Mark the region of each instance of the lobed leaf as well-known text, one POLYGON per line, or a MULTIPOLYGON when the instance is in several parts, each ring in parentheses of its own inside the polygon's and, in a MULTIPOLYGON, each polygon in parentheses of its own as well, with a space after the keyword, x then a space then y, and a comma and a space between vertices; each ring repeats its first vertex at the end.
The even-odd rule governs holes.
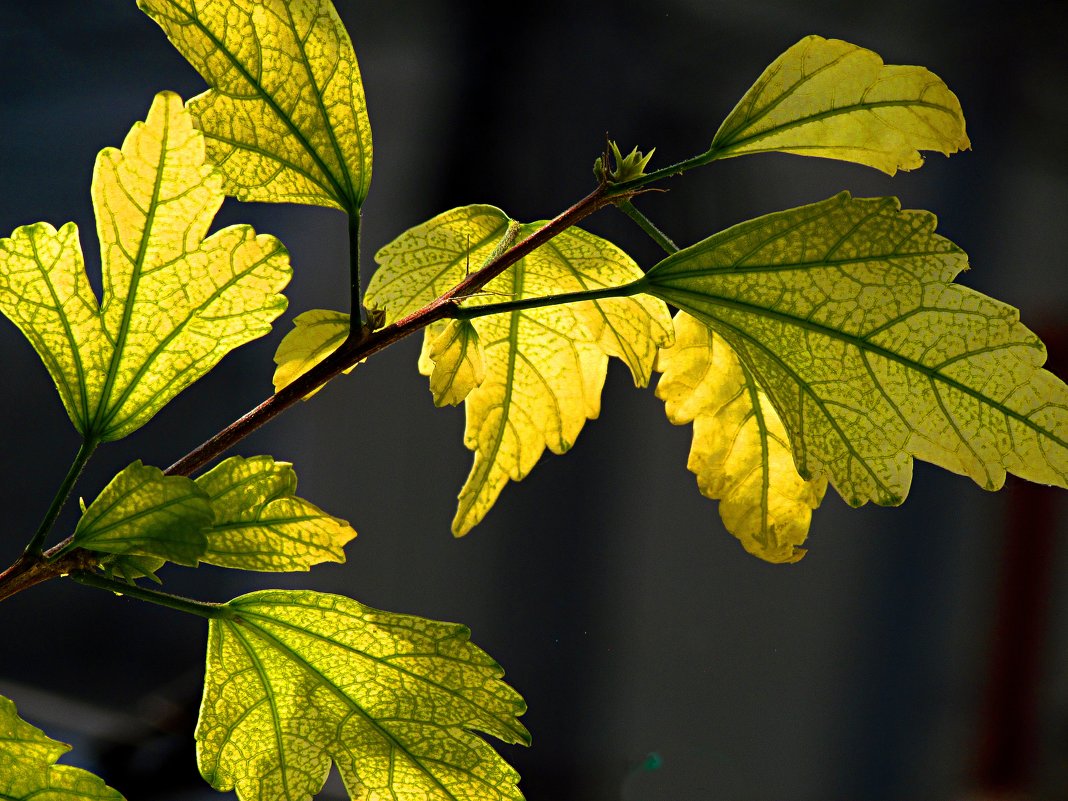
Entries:
POLYGON ((208 141, 209 155, 225 176, 227 193, 248 201, 308 203, 353 211, 361 206, 370 185, 372 152, 371 133, 359 69, 350 39, 330 0, 138 0, 138 6, 162 27, 169 39, 212 88, 189 102, 189 108, 208 141))
MULTIPOLYGON (((335 351, 347 339, 350 329, 348 313, 325 310, 309 310, 294 318, 294 329, 287 333, 277 348, 274 358, 276 368, 273 378, 273 384, 276 392, 287 386, 335 351)), ((306 395, 304 400, 314 396, 321 387, 306 395)), ((343 372, 350 374, 354 367, 343 372)))
POLYGON ((288 253, 274 237, 258 236, 247 226, 227 227, 206 238, 213 217, 223 200, 218 178, 204 162, 204 144, 176 94, 157 94, 145 122, 134 125, 120 150, 106 149, 98 156, 92 190, 102 257, 104 292, 99 306, 87 280, 76 227, 70 223, 57 230, 44 223, 17 228, 9 239, 0 239, 0 310, 18 326, 37 350, 56 384, 68 414, 83 437, 104 441, 122 438, 144 424, 176 394, 214 367, 229 351, 268 332, 272 321, 285 309, 286 299, 278 293, 289 281, 288 253))
POLYGON ((375 610, 346 598, 307 591, 264 591, 243 596, 226 604, 225 615, 210 622, 205 692, 196 733, 199 767, 204 776, 217 790, 235 789, 241 801, 305 800, 321 790, 333 760, 352 799, 390 798, 399 801, 521 799, 516 772, 476 732, 484 732, 509 743, 529 743, 529 734, 516 718, 526 710, 521 697, 501 680, 504 671, 487 655, 468 641, 469 632, 461 626, 375 610))
POLYGON ((431 340, 429 332, 427 336, 428 346, 425 350, 426 358, 420 362, 420 371, 430 377, 430 387, 436 406, 456 405, 464 401, 467 396, 484 381, 486 373, 478 332, 471 321, 453 320, 440 326, 440 332, 431 340))
POLYGON ((80 768, 54 764, 61 756, 71 750, 70 746, 47 737, 43 732, 19 718, 14 702, 0 695, 0 798, 23 801, 123 801, 123 796, 98 777, 80 768))
POLYGON ((939 77, 919 66, 885 65, 876 53, 840 40, 808 35, 776 59, 762 74, 723 123, 713 139, 712 150, 720 158, 771 151, 839 159, 870 166, 892 175, 899 169, 911 170, 922 165, 921 150, 932 150, 948 155, 970 147, 960 102, 939 77))
POLYGON ((119 573, 153 571, 160 567, 159 559, 195 566, 204 554, 206 546, 205 530, 212 524, 213 512, 208 496, 191 480, 180 476, 167 476, 157 468, 135 461, 116 476, 84 512, 76 527, 70 547, 79 547, 98 552, 131 556, 151 557, 148 561, 124 562, 119 573))
POLYGON ((855 199, 844 193, 825 201, 769 215, 736 226, 665 259, 646 274, 642 287, 710 325, 735 351, 771 399, 789 434, 799 472, 806 479, 826 475, 849 504, 900 504, 910 487, 912 456, 968 476, 987 489, 1000 488, 1008 471, 1033 481, 1068 487, 1068 386, 1041 367, 1046 355, 1041 342, 1019 322, 1017 310, 951 281, 967 262, 959 247, 934 233, 935 216, 923 211, 902 211, 895 198, 855 199))
MULTIPOLYGON (((648 297, 626 297, 551 306, 479 317, 471 322, 482 346, 484 380, 466 396, 465 445, 476 453, 473 468, 461 492, 452 533, 463 536, 485 516, 508 481, 524 479, 547 448, 558 455, 570 449, 587 419, 598 416, 608 354, 621 357, 628 365, 637 386, 648 383, 657 347, 671 340, 670 318, 664 305, 648 297)), ((381 268, 372 278, 367 293, 368 303, 384 310, 388 322, 410 314, 458 284, 472 268, 478 269, 502 239, 515 233, 506 214, 491 206, 476 205, 454 209, 408 231, 376 254, 381 268)), ((631 282, 642 275, 636 264, 613 244, 573 227, 528 255, 485 286, 482 292, 463 301, 464 306, 610 287, 631 282)), ((445 326, 427 328, 421 365, 426 374, 434 372, 429 351, 445 326)), ((517 235, 526 238, 544 223, 523 225, 517 235)))
POLYGON ((308 570, 311 566, 324 562, 345 562, 344 546, 357 534, 346 522, 327 514, 307 501, 296 496, 297 478, 290 464, 275 462, 269 455, 249 458, 231 457, 197 479, 195 485, 209 497, 214 514, 213 522, 206 530, 206 548, 200 560, 216 565, 247 570, 274 571, 308 570))
POLYGON ((696 475, 700 491, 708 498, 720 500, 719 512, 726 528, 737 537, 748 552, 772 563, 796 562, 806 553, 802 547, 808 533, 812 511, 821 502, 827 485, 824 477, 807 482, 797 473, 786 431, 767 395, 719 334, 683 311, 675 315, 675 344, 658 353, 657 370, 663 373, 655 394, 664 401, 668 418, 675 425, 693 422, 693 439, 687 467, 696 475))

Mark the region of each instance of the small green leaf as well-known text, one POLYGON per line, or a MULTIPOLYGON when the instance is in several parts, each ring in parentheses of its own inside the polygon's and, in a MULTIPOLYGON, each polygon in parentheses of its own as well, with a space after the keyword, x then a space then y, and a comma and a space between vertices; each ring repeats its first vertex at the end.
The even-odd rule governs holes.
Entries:
POLYGON ((843 41, 809 35, 785 52, 770 65, 732 111, 713 139, 712 150, 719 158, 772 151, 845 160, 876 168, 892 175, 899 169, 912 170, 922 165, 921 149, 949 155, 970 146, 959 101, 940 78, 922 67, 885 65, 876 53, 843 41))
POLYGON ((200 560, 216 565, 247 570, 272 571, 306 570, 319 562, 345 562, 344 546, 357 534, 348 524, 327 514, 310 503, 296 496, 297 478, 290 464, 275 462, 270 456, 231 457, 197 479, 196 484, 210 498, 215 520, 206 531, 207 547, 200 560))
POLYGON ((43 732, 20 718, 12 701, 0 695, 0 797, 8 801, 123 801, 123 796, 96 776, 79 768, 55 764, 60 757, 71 750, 70 746, 47 737, 43 732))
POLYGON ((807 537, 812 511, 822 500, 827 484, 823 477, 809 482, 798 476, 786 432, 766 393, 719 335, 683 311, 675 316, 675 344, 658 353, 657 370, 663 373, 655 394, 664 401, 668 418, 675 425, 693 422, 693 438, 687 467, 696 475, 700 491, 708 498, 720 500, 719 510, 724 525, 752 555, 773 563, 797 562, 806 552, 801 546, 807 537))
POLYGON ((529 743, 529 734, 516 718, 526 710, 521 697, 503 681, 501 667, 468 641, 469 632, 463 626, 374 610, 348 598, 305 591, 267 591, 245 595, 228 603, 224 615, 210 622, 205 691, 196 733, 199 766, 203 776, 219 791, 235 789, 241 801, 286 801, 310 798, 322 788, 333 760, 351 798, 403 801, 521 800, 515 771, 475 732, 486 732, 508 743, 529 743))
POLYGON ((647 290, 702 320, 726 340, 769 395, 789 434, 799 472, 805 479, 826 475, 848 503, 900 504, 910 487, 912 456, 966 475, 990 490, 1002 486, 1006 470, 1033 481, 1068 487, 1068 386, 1041 367, 1046 358, 1043 344, 1019 322, 1018 310, 951 281, 966 265, 966 256, 955 244, 935 234, 935 216, 923 211, 902 211, 895 198, 855 199, 843 193, 826 201, 769 215, 736 226, 665 259, 649 271, 643 283, 647 290))
POLYGON ((481 384, 486 374, 478 332, 470 321, 453 320, 440 327, 441 331, 430 344, 426 352, 426 360, 429 365, 421 363, 420 370, 430 378, 430 387, 436 406, 456 405, 464 401, 468 394, 481 384))
POLYGON ((247 226, 231 226, 204 238, 224 197, 213 169, 204 164, 204 143, 176 95, 163 92, 156 96, 145 122, 134 125, 120 150, 106 149, 98 156, 92 189, 104 271, 104 294, 99 306, 86 276, 76 226, 68 223, 58 231, 44 223, 17 228, 9 239, 0 239, 0 310, 20 328, 41 356, 78 431, 88 439, 116 440, 139 428, 178 393, 211 369, 231 350, 268 332, 272 321, 285 310, 286 300, 279 292, 289 281, 288 253, 274 237, 258 236, 247 226))
POLYGON ((189 102, 189 108, 208 141, 209 156, 225 174, 227 192, 243 200, 316 204, 352 211, 359 208, 367 194, 371 176, 372 147, 370 127, 359 69, 350 39, 330 0, 138 0, 138 6, 161 26, 172 43, 212 87, 189 102))
MULTIPOLYGON (((196 565, 206 551, 206 529, 212 524, 213 512, 207 495, 190 479, 179 476, 167 476, 159 469, 136 461, 119 473, 90 505, 78 523, 70 546, 104 553, 153 557, 187 565, 196 565)), ((130 564, 120 572, 126 575, 126 569, 140 569, 139 564, 130 564)))
MULTIPOLYGON (((294 318, 294 329, 287 333, 279 345, 274 357, 276 368, 273 378, 273 383, 276 393, 322 361, 339 347, 349 335, 349 317, 347 313, 324 310, 309 310, 294 318)), ((317 393, 317 388, 303 399, 308 399, 317 393)), ((351 373, 354 367, 343 372, 351 373)))
MULTIPOLYGON (((559 455, 571 449, 586 420, 597 417, 609 354, 627 363, 637 386, 648 382, 657 348, 671 341, 671 321, 665 306, 653 298, 640 296, 578 302, 479 317, 471 322, 482 344, 485 378, 466 398, 465 445, 475 452, 474 465, 461 492, 452 530, 457 537, 467 533, 486 515, 509 480, 520 481, 533 469, 546 448, 559 455)), ((524 224, 517 233, 505 213, 491 206, 475 205, 450 210, 406 232, 376 254, 381 267, 372 278, 367 293, 368 302, 385 310, 390 322, 413 312, 459 283, 472 268, 478 269, 509 234, 525 239, 545 223, 524 224)), ((641 269, 617 246, 573 227, 523 258, 462 303, 466 307, 517 299, 619 286, 641 277, 641 269)), ((445 326, 427 328, 420 368, 428 375, 433 371, 429 350, 445 326)))

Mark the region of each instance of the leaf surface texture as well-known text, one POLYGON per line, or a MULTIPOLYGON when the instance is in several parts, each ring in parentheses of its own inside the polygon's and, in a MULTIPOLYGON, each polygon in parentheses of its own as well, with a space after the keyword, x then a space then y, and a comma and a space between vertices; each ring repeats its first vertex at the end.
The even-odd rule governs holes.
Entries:
MULTIPOLYGON (((276 368, 273 378, 273 384, 276 392, 288 385, 322 361, 339 347, 348 336, 350 328, 349 315, 343 312, 316 309, 303 312, 294 319, 294 328, 285 335, 274 356, 276 368)), ((304 397, 305 401, 316 394, 322 386, 304 397)), ((354 367, 343 371, 347 374, 352 372, 354 367)))
POLYGON ((750 553, 772 563, 796 562, 806 553, 802 546, 807 536, 812 512, 823 498, 827 480, 804 481, 796 470, 786 431, 767 395, 723 339, 704 324, 682 311, 675 316, 675 345, 658 353, 657 370, 663 373, 655 393, 665 402, 668 419, 676 426, 693 422, 693 439, 687 467, 696 475, 700 491, 707 497, 720 500, 719 511, 724 524, 750 553))
MULTIPOLYGON (((587 419, 597 417, 609 354, 625 360, 638 386, 647 384, 658 345, 670 342, 671 330, 667 307, 650 297, 619 297, 488 315, 470 321, 481 345, 484 380, 466 396, 465 445, 476 453, 473 468, 460 494, 452 532, 463 536, 486 515, 508 480, 520 480, 532 470, 546 448, 559 455, 570 449, 587 419)), ((385 310, 389 322, 421 308, 462 280, 468 272, 479 269, 509 231, 509 217, 494 207, 477 205, 454 209, 404 233, 375 256, 381 267, 369 282, 367 303, 385 310)), ((642 276, 636 264, 613 244, 573 227, 519 261, 462 304, 468 306, 627 284, 642 276)), ((438 368, 429 353, 447 326, 438 325, 427 328, 421 366, 428 375, 438 368)), ((545 223, 521 226, 519 241, 540 228, 545 223)))
POLYGON ((845 160, 870 166, 892 175, 899 169, 912 170, 922 165, 921 149, 949 155, 970 146, 959 101, 940 78, 920 66, 885 65, 876 53, 843 41, 808 35, 776 59, 747 92, 716 133, 711 148, 721 157, 773 151, 845 160))
POLYGON ((1007 471, 1040 483, 1068 486, 1068 386, 1041 367, 1046 357, 1042 343, 1018 321, 1018 310, 951 281, 966 265, 966 255, 953 243, 935 234, 935 216, 923 211, 902 211, 895 198, 855 199, 843 193, 826 201, 768 215, 736 226, 665 259, 647 273, 644 288, 710 325, 733 349, 769 395, 789 434, 800 475, 811 478, 825 474, 850 505, 901 503, 910 485, 912 456, 968 476, 987 489, 1000 488, 1007 471))
POLYGON ((21 329, 41 356, 77 429, 87 438, 116 440, 139 428, 180 391, 212 368, 229 351, 268 332, 272 321, 285 309, 286 300, 280 293, 290 278, 288 255, 276 238, 256 235, 249 226, 232 226, 205 237, 224 196, 212 168, 204 164, 204 143, 176 95, 163 92, 155 98, 145 122, 134 126, 120 150, 104 149, 97 160, 92 189, 103 268, 104 295, 99 306, 87 279, 76 227, 70 223, 57 230, 44 223, 21 227, 0 243, 0 310, 21 329))
POLYGON ((71 750, 69 746, 47 737, 43 732, 20 718, 12 701, 0 695, 0 797, 14 801, 116 801, 123 801, 123 796, 96 776, 82 769, 54 763, 64 754, 71 750))
POLYGON ((305 591, 263 591, 240 597, 227 604, 229 616, 211 620, 204 697, 196 734, 200 771, 217 790, 235 789, 241 801, 294 801, 311 797, 322 788, 333 760, 352 798, 403 801, 521 799, 515 771, 475 732, 488 733, 508 743, 527 743, 530 736, 516 718, 526 709, 521 697, 501 680, 502 668, 468 641, 468 631, 462 626, 378 611, 346 598, 305 591))
POLYGON ((371 134, 360 73, 351 40, 330 0, 139 0, 138 6, 162 27, 169 39, 212 88, 189 102, 190 110, 207 139, 209 154, 225 175, 227 192, 243 200, 323 205, 353 211, 361 206, 370 185, 372 153, 371 134))

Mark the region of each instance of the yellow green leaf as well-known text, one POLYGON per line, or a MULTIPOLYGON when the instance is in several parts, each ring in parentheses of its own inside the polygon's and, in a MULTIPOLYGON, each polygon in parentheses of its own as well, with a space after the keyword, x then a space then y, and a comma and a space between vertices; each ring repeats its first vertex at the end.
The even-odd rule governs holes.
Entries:
POLYGON ((953 243, 935 234, 935 216, 925 211, 902 211, 895 198, 855 199, 844 193, 826 201, 769 215, 736 226, 665 259, 648 272, 642 287, 707 323, 731 346, 771 399, 789 434, 800 475, 809 478, 825 475, 849 503, 900 504, 909 488, 913 456, 968 476, 987 489, 1000 488, 1008 471, 1033 481, 1068 487, 1068 386, 1041 367, 1046 358, 1043 344, 1019 322, 1018 310, 951 281, 966 265, 966 255, 953 243))
POLYGON ((348 598, 305 591, 273 591, 252 593, 228 602, 221 616, 210 622, 205 691, 196 733, 199 766, 203 776, 219 791, 235 789, 241 801, 286 801, 309 798, 321 789, 334 762, 351 798, 402 801, 521 800, 515 771, 475 732, 488 733, 507 743, 529 743, 529 734, 516 718, 526 710, 521 697, 501 679, 503 671, 491 658, 468 641, 469 633, 463 626, 374 610, 348 598))
POLYGON ((712 148, 719 158, 772 151, 845 160, 876 168, 892 175, 899 169, 911 170, 922 165, 921 149, 949 155, 970 146, 959 101, 940 78, 920 66, 885 65, 876 53, 843 41, 809 35, 786 51, 769 66, 736 106, 714 137, 712 148))
POLYGON ((227 193, 249 201, 290 202, 329 206, 351 211, 359 208, 367 194, 371 176, 372 144, 363 88, 352 43, 330 0, 138 0, 138 6, 160 25, 174 45, 208 83, 211 89, 190 101, 189 108, 207 140, 209 155, 225 175, 227 193))
POLYGON ((297 478, 290 464, 274 461, 269 455, 249 458, 231 457, 197 479, 196 484, 210 499, 214 515, 213 523, 206 530, 206 549, 200 560, 216 565, 247 570, 274 571, 306 570, 319 562, 345 562, 344 546, 357 534, 345 521, 332 517, 305 500, 296 496, 297 478))
MULTIPOLYGON (((671 340, 671 325, 665 306, 652 298, 638 296, 565 304, 479 317, 471 322, 482 345, 485 379, 467 395, 465 445, 476 453, 473 468, 461 493, 452 532, 463 536, 486 515, 508 480, 520 480, 532 470, 546 448, 559 455, 571 448, 586 420, 598 416, 608 354, 625 360, 638 386, 647 384, 657 348, 671 340)), ((395 320, 420 308, 461 281, 470 269, 478 269, 510 229, 510 219, 497 208, 477 205, 454 209, 410 230, 376 254, 382 268, 371 278, 367 302, 386 311, 387 320, 395 320)), ((527 256, 486 285, 478 295, 465 299, 464 307, 560 293, 599 289, 629 283, 642 275, 636 264, 614 245, 573 227, 527 256)), ((429 350, 444 327, 427 328, 421 366, 429 375, 429 350)), ((530 235, 545 223, 533 223, 520 228, 519 239, 530 235)))
POLYGON ((136 461, 120 472, 88 507, 79 521, 70 546, 106 553, 155 557, 186 565, 196 565, 206 549, 205 529, 212 524, 213 515, 210 501, 191 479, 179 476, 166 476, 157 468, 136 461))
POLYGON ((708 498, 720 500, 719 511, 725 526, 751 554, 773 563, 797 562, 806 552, 801 546, 807 537, 812 511, 821 501, 827 485, 824 477, 807 482, 797 473, 786 431, 765 392, 721 337, 684 311, 675 315, 675 345, 658 353, 657 370, 663 373, 655 394, 664 401, 668 418, 676 426, 693 422, 693 439, 687 467, 696 475, 700 491, 708 498))
POLYGON ((430 387, 436 406, 456 405, 464 401, 470 392, 482 383, 486 374, 478 332, 470 321, 453 320, 441 327, 441 332, 430 342, 425 359, 420 361, 421 372, 430 377, 430 387))
POLYGON ((231 226, 204 238, 224 196, 212 168, 204 164, 204 144, 176 94, 162 93, 155 98, 145 122, 134 125, 120 150, 106 149, 98 156, 92 189, 104 271, 104 294, 99 306, 86 277, 76 226, 68 224, 58 231, 44 223, 17 228, 9 239, 0 239, 0 310, 21 329, 41 356, 77 429, 88 439, 116 440, 139 428, 180 391, 215 366, 229 351, 268 332, 272 321, 284 310, 287 301, 279 293, 291 277, 287 252, 274 237, 257 236, 249 226, 231 226))
MULTIPOLYGON (((347 313, 324 310, 311 310, 294 317, 294 329, 287 333, 279 345, 274 357, 276 368, 273 378, 274 387, 276 392, 291 383, 334 352, 347 339, 349 332, 349 317, 347 313)), ((317 393, 317 389, 304 397, 305 401, 317 393)), ((344 373, 351 373, 352 367, 344 373)))
POLYGON ((123 801, 123 796, 96 776, 79 768, 55 764, 60 757, 71 750, 70 746, 49 738, 40 730, 21 719, 12 701, 0 695, 0 798, 23 801, 123 801))

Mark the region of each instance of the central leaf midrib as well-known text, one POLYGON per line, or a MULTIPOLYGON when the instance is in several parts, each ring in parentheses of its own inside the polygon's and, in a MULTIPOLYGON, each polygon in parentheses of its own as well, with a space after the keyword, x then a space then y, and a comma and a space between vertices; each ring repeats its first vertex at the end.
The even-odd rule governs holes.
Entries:
MULTIPOLYGON (((735 309, 804 329, 834 339, 846 342, 863 352, 869 352, 895 362, 924 375, 930 380, 938 380, 1013 419, 1067 449, 1068 443, 1049 431, 1040 427, 1022 414, 941 373, 937 368, 927 367, 904 356, 860 337, 807 320, 740 300, 728 298, 675 286, 663 286, 669 292, 677 292, 707 301, 714 305, 735 309)), ((647 283, 654 289, 659 288, 652 282, 647 283)), ((763 349, 768 350, 767 345, 760 345, 763 349)), ((662 298, 670 302, 671 298, 662 298)))

